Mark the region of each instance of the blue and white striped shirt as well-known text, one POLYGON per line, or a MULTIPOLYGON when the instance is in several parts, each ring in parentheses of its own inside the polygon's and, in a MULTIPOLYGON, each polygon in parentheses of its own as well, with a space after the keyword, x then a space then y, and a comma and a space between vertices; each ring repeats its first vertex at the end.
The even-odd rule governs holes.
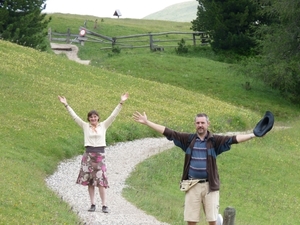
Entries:
POLYGON ((191 159, 189 169, 189 177, 197 179, 207 179, 208 176, 207 175, 206 167, 207 161, 207 157, 206 138, 203 142, 199 137, 197 137, 192 151, 191 159))

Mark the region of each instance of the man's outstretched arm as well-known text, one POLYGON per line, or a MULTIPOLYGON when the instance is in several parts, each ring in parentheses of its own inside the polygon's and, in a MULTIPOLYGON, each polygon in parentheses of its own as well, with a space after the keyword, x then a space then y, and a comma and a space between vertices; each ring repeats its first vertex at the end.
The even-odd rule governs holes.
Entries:
POLYGON ((147 119, 147 116, 145 112, 144 111, 143 115, 140 113, 136 111, 133 115, 133 118, 136 122, 146 125, 156 131, 162 134, 165 130, 165 126, 160 125, 152 122, 147 119))
POLYGON ((240 134, 236 135, 236 139, 238 143, 244 142, 249 140, 255 137, 254 133, 249 133, 251 134, 240 134))

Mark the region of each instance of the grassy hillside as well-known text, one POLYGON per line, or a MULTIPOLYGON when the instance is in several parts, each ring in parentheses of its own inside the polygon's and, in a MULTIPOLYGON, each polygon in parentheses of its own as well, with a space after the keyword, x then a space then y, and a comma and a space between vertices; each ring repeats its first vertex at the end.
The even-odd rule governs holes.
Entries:
MULTIPOLYGON (((218 157, 218 167, 220 175, 221 184, 220 195, 220 212, 222 215, 226 207, 234 207, 236 211, 235 225, 240 225, 293 225, 299 223, 300 196, 298 172, 300 156, 298 138, 298 131, 300 127, 299 119, 296 119, 292 128, 286 130, 276 131, 272 131, 263 138, 258 138, 245 143, 234 145, 230 151, 223 154, 218 157)), ((184 158, 183 152, 178 148, 173 148, 161 154, 151 157, 139 165, 126 182, 128 186, 123 192, 124 196, 135 204, 140 208, 150 213, 162 221, 166 221, 173 225, 184 225, 183 216, 184 194, 179 191, 179 183, 181 176, 184 158), (144 182, 146 177, 147 182, 144 182)), ((198 225, 203 225, 208 224, 203 221, 198 225)))
MULTIPOLYGON (((238 179, 236 195, 240 195, 249 188, 249 168, 254 168, 254 174, 264 174, 268 182, 258 177, 251 177, 262 182, 258 189, 253 189, 253 194, 259 190, 263 193, 262 198, 270 205, 270 198, 264 194, 270 192, 270 184, 278 188, 274 190, 276 195, 269 194, 277 204, 277 210, 286 209, 286 216, 282 218, 294 222, 292 218, 299 206, 298 181, 291 178, 297 176, 297 167, 296 163, 299 158, 296 132, 300 125, 296 122, 299 112, 297 108, 286 103, 273 91, 258 85, 252 88, 264 90, 264 96, 251 91, 247 92, 239 88, 246 78, 240 77, 229 77, 233 68, 231 65, 208 59, 178 56, 170 52, 152 53, 146 50, 132 51, 123 51, 118 55, 97 51, 97 45, 80 46, 80 52, 96 66, 85 66, 69 60, 64 56, 40 52, 0 40, 0 82, 1 152, 0 221, 4 224, 77 224, 78 218, 65 203, 46 187, 44 180, 47 175, 52 174, 61 160, 83 153, 82 131, 72 120, 57 99, 57 95, 64 95, 77 114, 84 119, 90 109, 98 109, 102 118, 106 118, 119 101, 120 95, 127 90, 130 94, 130 98, 126 103, 123 110, 107 133, 107 144, 158 135, 144 126, 133 123, 131 114, 136 110, 145 111, 151 119, 175 129, 185 131, 193 131, 193 116, 201 110, 209 114, 212 121, 212 131, 220 132, 252 129, 266 108, 276 111, 276 126, 280 122, 294 127, 285 132, 278 132, 253 142, 254 154, 251 145, 244 152, 250 155, 243 155, 243 148, 235 147, 237 153, 221 159, 221 167, 236 171, 229 180, 235 177, 247 177, 242 181, 238 179), (237 96, 241 97, 241 102, 231 101, 237 96), (202 74, 207 84, 200 83, 202 74), (256 154, 260 149, 267 149, 261 154, 256 154), (253 110, 249 107, 249 103, 256 106, 253 110), (216 80, 217 88, 210 82, 216 80), (279 177, 285 185, 279 185, 279 177), (260 166, 265 161, 271 163, 260 166), (192 81, 193 85, 188 85, 188 81, 192 81), (218 92, 222 92, 222 100, 218 92), (284 201, 278 201, 285 196, 284 201), (285 200, 290 200, 289 206, 285 200), (202 70, 207 72, 195 73, 202 70)), ((160 171, 170 170, 173 178, 154 176, 159 179, 165 178, 166 183, 155 181, 148 184, 160 183, 159 187, 152 189, 158 193, 164 193, 166 199, 176 196, 174 206, 179 203, 179 208, 174 207, 175 213, 179 217, 164 213, 165 217, 161 215, 162 210, 145 210, 163 220, 172 224, 177 219, 181 222, 181 197, 177 188, 178 167, 181 171, 181 156, 171 156, 177 151, 171 151, 154 160, 150 167, 161 160, 167 162, 160 171), (168 160, 164 157, 178 158, 178 162, 168 160), (170 188, 169 195, 161 191, 170 188), (176 168, 169 168, 173 163, 176 168)), ((165 31, 172 26, 186 30, 189 24, 173 22, 155 25, 154 21, 105 19, 100 28, 109 36, 136 33, 144 33, 150 27, 159 31, 165 31)), ((93 17, 55 14, 50 27, 58 31, 68 28, 75 30, 87 19, 94 22, 93 17)), ((263 211, 269 213, 263 204, 258 199, 248 202, 251 207, 261 206, 263 211)), ((271 214, 264 214, 264 218, 257 220, 259 225, 266 223, 271 214)), ((232 203, 232 199, 222 199, 222 207, 232 203)), ((157 202, 147 204, 151 209, 156 208, 157 202)), ((246 208, 243 204, 240 210, 246 214, 246 208)), ((241 224, 256 224, 249 223, 241 218, 241 224)), ((136 201, 129 192, 130 201, 136 201)), ((144 194, 144 189, 139 189, 144 194)))
POLYGON ((47 189, 44 183, 45 176, 52 173, 59 161, 82 153, 83 149, 81 131, 68 116, 64 108, 57 99, 57 95, 65 95, 69 103, 81 117, 85 118, 87 112, 95 107, 103 118, 107 116, 118 102, 121 94, 127 90, 130 94, 130 98, 124 109, 107 134, 108 144, 150 136, 156 136, 152 132, 145 128, 134 124, 131 118, 132 113, 136 110, 145 110, 159 122, 183 130, 191 130, 192 118, 198 111, 191 103, 201 98, 206 102, 202 105, 220 124, 224 124, 224 118, 233 120, 225 126, 229 129, 248 128, 259 118, 258 114, 245 110, 239 110, 235 107, 219 101, 219 105, 227 115, 223 117, 220 110, 214 107, 214 99, 186 90, 177 88, 166 84, 162 84, 107 71, 102 69, 90 66, 84 66, 68 60, 64 57, 43 53, 6 42, 0 40, 1 73, 0 71, 1 119, 2 123, 1 130, 2 143, 0 148, 2 165, 1 176, 1 220, 13 223, 26 216, 26 224, 37 223, 41 221, 53 221, 60 224, 66 222, 74 221, 76 217, 68 212, 66 205, 57 198, 53 198, 53 193, 47 189))
POLYGON ((190 22, 195 19, 196 19, 197 12, 197 8, 199 4, 197 0, 191 0, 193 1, 184 2, 172 5, 164 9, 157 12, 151 14, 143 18, 144 19, 159 20, 167 21, 186 22, 190 22))
POLYGON ((152 20, 132 19, 128 18, 124 19, 119 18, 101 18, 93 16, 87 15, 79 15, 65 14, 55 13, 53 14, 49 14, 48 16, 53 18, 49 25, 55 31, 65 33, 69 27, 71 33, 79 33, 79 27, 84 26, 85 20, 87 29, 90 29, 98 33, 103 34, 110 37, 116 36, 137 34, 141 34, 151 32, 158 32, 179 30, 180 31, 190 31, 190 23, 186 22, 181 23, 169 21, 159 22, 152 20), (98 19, 98 27, 94 30, 94 23, 95 19, 98 19))
MULTIPOLYGON (((210 96, 242 108, 246 108, 256 112, 262 116, 266 110, 272 111, 277 118, 277 121, 285 121, 292 117, 297 116, 294 110, 298 108, 292 105, 278 94, 279 93, 267 87, 259 81, 251 79, 239 71, 239 65, 224 63, 220 63, 217 56, 206 46, 199 47, 195 50, 191 50, 187 55, 178 57, 175 53, 175 48, 168 48, 161 52, 151 52, 148 48, 134 49, 122 49, 120 54, 112 54, 111 50, 100 50, 101 44, 90 42, 86 42, 84 46, 80 46, 79 57, 85 60, 90 60, 93 66, 102 68, 130 76, 168 84, 210 96), (248 83, 250 84, 248 90, 246 87, 248 83)), ((131 35, 134 34, 144 34, 150 32, 185 31, 190 31, 191 24, 186 22, 178 22, 164 21, 163 23, 153 20, 119 19, 103 18, 103 22, 99 22, 99 28, 93 31, 110 37, 131 35)), ((93 22, 96 18, 89 16, 70 15, 58 14, 51 14, 53 19, 49 26, 54 30, 65 32, 69 27, 72 33, 76 32, 86 19, 87 23, 89 29, 93 30, 93 22)), ((100 17, 97 21, 101 21, 100 17)))

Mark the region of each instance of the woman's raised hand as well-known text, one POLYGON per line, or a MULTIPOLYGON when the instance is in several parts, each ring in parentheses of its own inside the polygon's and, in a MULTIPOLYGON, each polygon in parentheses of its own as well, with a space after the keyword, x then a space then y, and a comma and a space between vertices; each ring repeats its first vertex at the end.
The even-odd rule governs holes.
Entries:
POLYGON ((66 106, 67 105, 68 105, 66 98, 63 96, 58 96, 59 101, 66 106))
POLYGON ((121 103, 122 103, 128 99, 129 95, 130 94, 126 92, 126 93, 121 96, 121 103))

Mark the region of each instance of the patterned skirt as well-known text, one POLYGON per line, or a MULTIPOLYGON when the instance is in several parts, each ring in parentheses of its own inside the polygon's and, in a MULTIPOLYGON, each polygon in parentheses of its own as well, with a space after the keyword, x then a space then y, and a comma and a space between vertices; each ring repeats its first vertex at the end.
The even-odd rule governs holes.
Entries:
POLYGON ((108 188, 109 187, 107 178, 106 174, 105 155, 104 153, 94 152, 85 152, 82 157, 80 170, 79 173, 76 183, 79 184, 86 186, 89 185, 98 186, 96 187, 102 186, 106 188, 108 188))

